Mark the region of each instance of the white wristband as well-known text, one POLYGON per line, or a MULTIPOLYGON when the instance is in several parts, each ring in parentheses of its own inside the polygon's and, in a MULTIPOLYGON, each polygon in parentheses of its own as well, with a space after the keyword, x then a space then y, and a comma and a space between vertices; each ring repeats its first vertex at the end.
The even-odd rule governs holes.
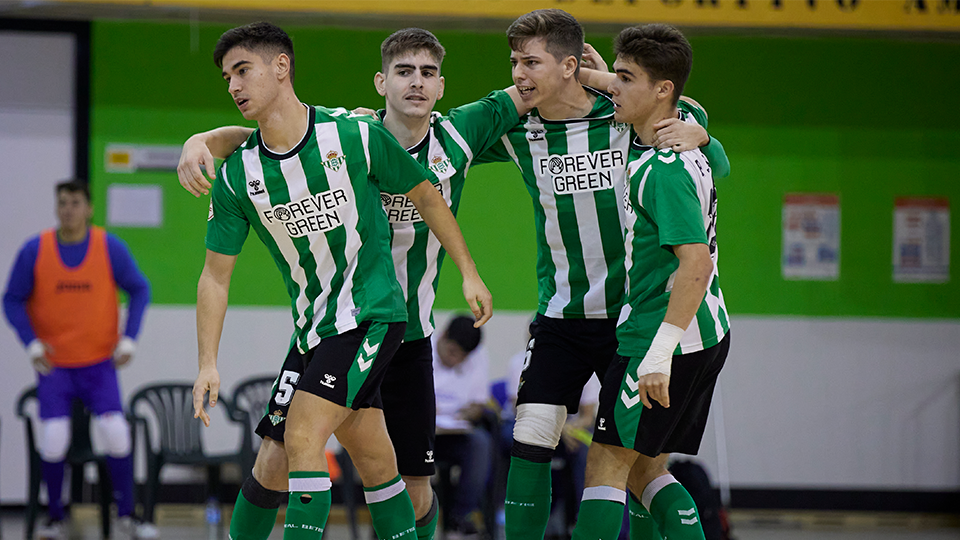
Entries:
POLYGON ((46 351, 43 343, 37 338, 36 338, 26 347, 26 351, 31 360, 34 360, 45 357, 46 351))
POLYGON ((672 357, 683 335, 685 330, 669 323, 663 322, 660 326, 649 348, 639 366, 636 374, 639 378, 652 373, 660 373, 669 377, 671 373, 672 357))
POLYGON ((133 339, 127 336, 123 336, 119 341, 115 349, 114 353, 114 357, 126 355, 133 355, 136 350, 136 344, 133 339))

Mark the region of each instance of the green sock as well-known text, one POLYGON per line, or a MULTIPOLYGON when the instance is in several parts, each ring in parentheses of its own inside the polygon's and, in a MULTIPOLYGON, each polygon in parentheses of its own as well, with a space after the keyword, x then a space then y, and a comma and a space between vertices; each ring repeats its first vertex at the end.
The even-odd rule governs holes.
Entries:
POLYGON ((438 499, 436 493, 432 492, 433 494, 431 506, 427 513, 421 518, 416 521, 416 534, 418 540, 433 540, 435 533, 439 516, 438 499))
POLYGON ((630 540, 662 540, 657 523, 640 501, 635 498, 631 492, 628 498, 629 522, 629 536, 630 540))
POLYGON ((695 502, 686 490, 673 476, 668 474, 657 478, 648 484, 642 495, 642 501, 658 524, 662 536, 671 540, 704 540, 705 538, 699 519, 695 502))
POLYGON ((543 539, 549 518, 551 502, 551 462, 540 463, 513 456, 508 474, 505 505, 505 534, 507 540, 520 540, 543 539))
POLYGON ((572 540, 616 540, 619 535, 623 517, 625 493, 623 490, 607 486, 585 488, 579 511, 579 517, 572 536, 572 540))
POLYGON ((374 487, 364 487, 364 494, 370 513, 373 526, 378 538, 382 540, 397 540, 401 538, 407 538, 411 540, 416 537, 416 520, 412 502, 405 488, 405 484, 399 475, 392 480, 374 487))
POLYGON ((230 522, 229 535, 230 540, 267 540, 275 525, 278 512, 278 508, 261 508, 248 501, 241 491, 238 495, 230 522))
POLYGON ((284 540, 319 540, 322 536, 331 506, 330 481, 328 473, 320 471, 290 471, 289 476, 289 498, 283 536, 284 540))

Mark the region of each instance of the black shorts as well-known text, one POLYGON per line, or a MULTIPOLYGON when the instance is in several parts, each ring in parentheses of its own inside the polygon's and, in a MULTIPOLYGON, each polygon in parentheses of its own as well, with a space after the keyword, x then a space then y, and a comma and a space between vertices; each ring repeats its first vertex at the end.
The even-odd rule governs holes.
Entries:
POLYGON ((665 408, 651 399, 652 408, 647 410, 627 384, 624 376, 630 373, 633 378, 642 358, 627 358, 618 355, 608 371, 602 386, 593 440, 605 444, 633 449, 649 457, 655 457, 663 453, 697 454, 706 424, 717 378, 724 364, 729 348, 730 338, 729 332, 717 345, 694 353, 673 356, 669 386, 670 408, 665 408))
POLYGON ((285 429, 285 419, 295 391, 302 390, 336 404, 356 410, 369 407, 382 408, 379 387, 391 359, 402 341, 406 323, 388 323, 365 321, 356 328, 338 335, 322 339, 317 346, 302 355, 295 346, 290 350, 274 386, 272 396, 265 415, 261 420, 256 430, 258 435, 282 442, 285 429))
POLYGON ((384 413, 387 429, 395 450, 398 468, 402 476, 431 476, 434 472, 434 455, 436 416, 436 402, 434 386, 432 345, 430 337, 401 344, 390 363, 380 385, 384 413))
POLYGON ((573 414, 577 412, 583 388, 595 372, 602 382, 609 365, 617 352, 616 319, 554 319, 538 313, 530 326, 531 339, 528 343, 527 354, 519 385, 517 404, 535 403, 567 406, 568 413, 573 414))

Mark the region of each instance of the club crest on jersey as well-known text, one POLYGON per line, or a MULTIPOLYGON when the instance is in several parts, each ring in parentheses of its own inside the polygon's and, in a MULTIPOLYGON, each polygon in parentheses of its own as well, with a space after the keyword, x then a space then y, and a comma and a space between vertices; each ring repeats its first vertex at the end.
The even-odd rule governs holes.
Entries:
POLYGON ((284 416, 282 411, 277 410, 272 413, 268 415, 268 420, 269 419, 273 426, 278 426, 277 425, 285 420, 284 416))
POLYGON ((629 125, 625 123, 618 122, 611 120, 610 125, 619 133, 623 133, 629 129, 629 125))
POLYGON ((263 185, 260 179, 249 180, 248 185, 251 190, 248 195, 252 196, 259 195, 265 193, 261 186, 263 185))
POLYGON ((337 172, 341 166, 345 163, 345 155, 340 156, 336 150, 332 150, 326 154, 326 161, 321 162, 323 166, 335 172, 337 172))
POLYGON ((541 129, 532 129, 527 132, 526 136, 529 141, 540 141, 545 139, 545 130, 541 129))
POLYGON ((428 168, 436 173, 441 174, 445 173, 448 168, 452 167, 451 161, 447 158, 439 155, 436 155, 431 158, 428 168))

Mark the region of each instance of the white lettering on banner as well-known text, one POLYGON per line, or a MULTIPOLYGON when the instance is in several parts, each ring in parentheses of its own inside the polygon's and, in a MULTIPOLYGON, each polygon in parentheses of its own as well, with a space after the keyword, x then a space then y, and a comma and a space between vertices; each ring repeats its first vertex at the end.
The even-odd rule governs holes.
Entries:
POLYGON ((299 200, 277 205, 261 212, 269 224, 281 223, 291 237, 301 237, 317 233, 323 233, 343 225, 343 220, 337 209, 348 202, 348 198, 344 189, 330 190, 305 197, 299 200))
MULTIPOLYGON (((393 224, 422 222, 423 220, 413 202, 406 195, 400 194, 392 194, 381 192, 381 201, 390 223, 393 224)), ((442 196, 444 187, 440 184, 433 184, 442 196)))
POLYGON ((624 153, 618 149, 609 149, 589 153, 558 155, 552 155, 539 159, 539 174, 544 175, 549 174, 556 194, 567 194, 598 191, 612 189, 616 171, 624 166, 624 153))

